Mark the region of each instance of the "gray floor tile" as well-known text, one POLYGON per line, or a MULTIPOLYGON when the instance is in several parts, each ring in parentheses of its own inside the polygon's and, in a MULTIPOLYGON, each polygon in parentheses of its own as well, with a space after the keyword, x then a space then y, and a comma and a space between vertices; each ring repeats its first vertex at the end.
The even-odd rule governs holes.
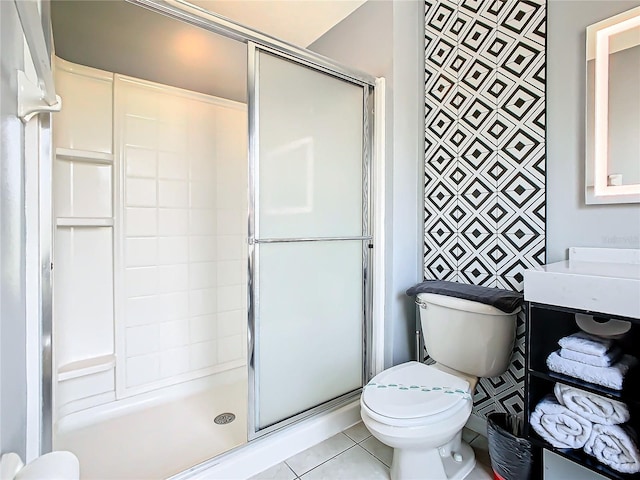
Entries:
POLYGON ((477 462, 475 467, 464 480, 493 480, 493 473, 490 467, 487 466, 478 462, 477 462))
POLYGON ((297 478, 296 474, 287 466, 285 462, 282 462, 250 478, 249 480, 293 480, 297 478))
MULTIPOLYGON (((285 463, 280 464, 252 478, 256 480, 293 480, 298 477, 305 480, 348 480, 389 479, 389 469, 393 456, 393 449, 374 438, 361 422, 341 433, 324 441, 317 445, 288 459, 285 463)), ((477 466, 468 476, 468 480, 492 480, 487 438, 469 429, 464 428, 462 434, 463 440, 469 443, 475 451, 477 466)))
POLYGON ((300 478, 303 480, 389 480, 389 469, 382 463, 368 453, 357 445, 353 447, 307 473, 300 478))
POLYGON ((379 440, 372 436, 364 441, 360 444, 362 447, 381 461, 388 467, 390 467, 392 462, 393 454, 393 449, 379 441, 379 440))
POLYGON ((469 444, 474 450, 477 462, 481 463, 487 466, 490 466, 490 461, 488 449, 488 443, 487 438, 481 435, 479 435, 469 444))
POLYGON ((353 426, 343 432, 345 434, 351 438, 354 442, 359 443, 364 440, 370 437, 372 435, 369 431, 363 423, 364 422, 359 422, 353 426))
POLYGON ((478 435, 479 434, 465 427, 462 431, 462 440, 468 443, 471 443, 478 435))
POLYGON ((286 460, 287 465, 299 476, 300 476, 317 466, 325 462, 335 456, 343 452, 350 447, 354 446, 355 442, 344 434, 340 433, 286 460))

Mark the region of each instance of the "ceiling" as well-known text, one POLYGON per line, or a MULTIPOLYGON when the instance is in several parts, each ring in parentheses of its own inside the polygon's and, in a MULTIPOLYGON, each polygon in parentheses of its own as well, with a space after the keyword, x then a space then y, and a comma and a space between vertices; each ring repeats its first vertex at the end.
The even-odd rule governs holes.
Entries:
MULTIPOLYGON (((159 14, 121 0, 52 0, 51 5, 55 54, 66 60, 104 70, 233 100, 246 102, 247 53, 245 44, 159 14)), ((194 0, 199 6, 290 43, 306 47, 363 4, 365 0, 194 0)))
POLYGON ((367 0, 188 0, 193 4, 226 17, 239 23, 293 44, 304 47, 308 46, 363 4, 367 0))

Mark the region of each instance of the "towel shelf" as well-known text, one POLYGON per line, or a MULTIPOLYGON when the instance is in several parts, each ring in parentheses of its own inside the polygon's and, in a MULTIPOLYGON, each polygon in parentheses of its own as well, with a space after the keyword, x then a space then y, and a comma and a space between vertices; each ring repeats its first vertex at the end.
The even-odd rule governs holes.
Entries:
MULTIPOLYGON (((640 384, 637 380, 640 368, 633 369, 627 374, 634 376, 626 380, 623 390, 618 391, 565 375, 549 371, 546 365, 546 359, 551 352, 558 350, 558 339, 577 332, 579 328, 575 320, 575 315, 587 313, 631 321, 631 329, 622 341, 622 347, 625 353, 633 355, 640 359, 640 319, 616 316, 599 312, 592 312, 571 308, 527 301, 526 308, 525 377, 525 433, 539 453, 534 457, 540 460, 543 449, 554 453, 604 477, 617 480, 640 480, 640 474, 624 474, 616 471, 598 461, 581 450, 557 449, 542 439, 530 428, 529 416, 539 401, 552 392, 556 382, 571 386, 615 400, 625 402, 630 408, 632 415, 630 423, 640 434, 640 384)), ((534 474, 533 478, 542 478, 542 468, 541 461, 537 461, 535 466, 538 470, 534 474)))
POLYGON ((555 383, 560 383, 578 388, 585 391, 592 393, 614 400, 622 401, 628 403, 638 403, 640 407, 640 399, 635 398, 623 391, 617 391, 579 380, 568 376, 553 372, 540 372, 532 370, 528 373, 533 377, 534 377, 555 383))

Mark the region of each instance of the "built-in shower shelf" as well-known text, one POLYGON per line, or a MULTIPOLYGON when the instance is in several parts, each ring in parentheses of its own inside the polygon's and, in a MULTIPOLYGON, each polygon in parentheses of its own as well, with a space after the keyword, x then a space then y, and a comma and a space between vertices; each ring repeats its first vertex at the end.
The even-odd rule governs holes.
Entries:
POLYGON ((102 356, 89 358, 73 362, 63 365, 58 368, 58 380, 62 381, 106 371, 115 367, 115 355, 106 355, 102 356))
POLYGON ((109 217, 58 217, 56 220, 56 226, 61 227, 110 227, 114 225, 113 218, 109 217))
POLYGON ((114 155, 109 153, 63 148, 56 148, 56 157, 60 159, 97 164, 113 164, 114 155))

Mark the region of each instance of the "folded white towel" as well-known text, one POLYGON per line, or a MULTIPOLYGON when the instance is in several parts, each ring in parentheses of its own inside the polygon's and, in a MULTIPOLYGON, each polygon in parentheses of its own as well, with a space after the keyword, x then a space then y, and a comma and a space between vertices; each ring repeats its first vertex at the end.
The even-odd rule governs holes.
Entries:
POLYGON ((614 346, 603 355, 592 355, 564 348, 560 349, 559 353, 561 357, 590 365, 602 367, 608 367, 618 361, 622 355, 622 351, 618 346, 614 346))
POLYGON ((584 447, 584 451, 593 456, 599 461, 622 473, 635 473, 640 472, 640 453, 636 444, 635 437, 635 433, 626 427, 618 425, 606 425, 594 424, 591 435, 584 447))
POLYGON ((557 343, 563 348, 590 355, 600 356, 606 354, 615 344, 612 339, 607 339, 594 336, 581 331, 569 336, 561 338, 557 343))
POLYGON ((591 422, 570 411, 568 408, 558 403, 553 396, 547 396, 537 404, 530 416, 530 424, 536 433, 537 433, 555 447, 560 448, 582 448, 591 434, 592 426, 591 422))
POLYGON ((620 360, 610 367, 598 367, 563 358, 557 352, 553 352, 547 357, 546 364, 550 370, 559 373, 568 375, 589 382, 617 390, 621 390, 622 388, 625 376, 631 367, 637 364, 637 359, 629 355, 624 355, 620 360))
POLYGON ((594 423, 606 425, 611 425, 625 423, 630 419, 630 413, 627 405, 621 402, 603 397, 583 390, 558 383, 554 385, 554 393, 556 398, 560 404, 566 406, 569 410, 594 423))
POLYGON ((558 345, 568 350, 572 350, 590 355, 603 355, 616 345, 615 340, 608 338, 602 338, 581 331, 558 340, 558 345))

